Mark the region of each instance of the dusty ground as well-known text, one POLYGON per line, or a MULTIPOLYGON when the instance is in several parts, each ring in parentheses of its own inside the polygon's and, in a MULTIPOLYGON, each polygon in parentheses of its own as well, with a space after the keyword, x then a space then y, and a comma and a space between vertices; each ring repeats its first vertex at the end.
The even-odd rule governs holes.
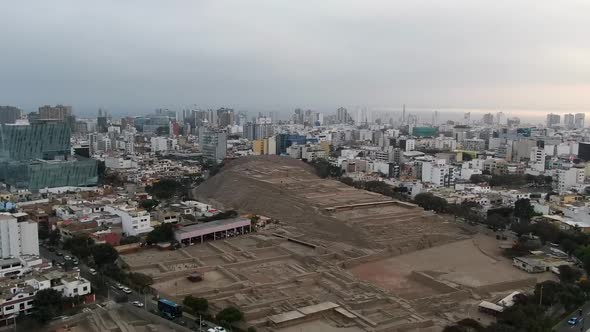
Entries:
POLYGON ((303 332, 301 331, 310 332, 362 332, 363 330, 359 328, 355 327, 348 327, 340 328, 333 326, 322 320, 313 321, 304 323, 289 327, 278 329, 275 331, 280 332, 303 332))
POLYGON ((409 278, 411 271, 421 271, 445 280, 464 286, 474 288, 509 281, 521 280, 536 276, 542 279, 548 278, 547 274, 532 275, 513 267, 511 261, 501 255, 494 238, 483 235, 477 235, 472 239, 463 240, 378 261, 359 265, 349 269, 352 273, 362 279, 370 281, 382 287, 402 296, 420 297, 426 295, 433 295, 437 292, 409 278))
MULTIPOLYGON (((260 331, 332 331, 352 332, 373 330, 365 323, 369 320, 376 330, 406 332, 412 327, 432 325, 434 327, 410 330, 418 332, 439 332, 447 323, 466 317, 487 318, 478 316, 477 305, 483 299, 492 301, 509 293, 508 289, 491 294, 484 287, 508 281, 521 280, 528 282, 532 276, 511 266, 511 262, 501 256, 494 238, 465 231, 456 224, 412 205, 407 205, 377 194, 349 187, 337 181, 318 179, 308 166, 297 160, 274 156, 262 156, 235 159, 219 173, 198 187, 194 194, 196 199, 226 210, 231 209, 263 215, 279 221, 268 229, 240 237, 194 245, 177 251, 160 253, 150 250, 121 257, 134 269, 152 269, 155 280, 154 289, 177 300, 188 294, 208 298, 213 311, 229 306, 239 307, 248 318, 245 326, 255 326, 260 331), (340 316, 334 315, 284 328, 269 327, 268 317, 330 300, 362 318, 352 318, 354 328, 335 328, 352 322, 340 316), (204 274, 204 281, 191 283, 182 272, 194 269, 204 274), (144 266, 155 262, 160 262, 159 270, 144 266), (304 241, 309 246, 292 240, 304 241)), ((533 275, 539 279, 551 278, 551 274, 533 275)))

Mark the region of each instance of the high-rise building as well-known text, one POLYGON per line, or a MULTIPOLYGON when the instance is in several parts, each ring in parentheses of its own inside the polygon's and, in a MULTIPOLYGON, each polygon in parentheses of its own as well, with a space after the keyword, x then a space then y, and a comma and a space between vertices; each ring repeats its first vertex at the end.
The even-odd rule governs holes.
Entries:
POLYGON ((551 113, 547 115, 547 117, 546 126, 549 128, 555 127, 560 125, 561 121, 561 119, 560 115, 551 113))
POLYGON ((339 107, 337 111, 337 122, 343 124, 347 124, 352 122, 352 118, 345 107, 339 107))
POLYGON ((71 155, 70 136, 71 131, 67 123, 50 121, 51 122, 41 121, 29 124, 9 125, 0 126, 0 179, 10 186, 17 188, 26 188, 32 191, 36 191, 42 188, 48 188, 66 186, 78 186, 95 185, 97 181, 97 165, 95 160, 80 157, 71 155))
POLYGON ((23 255, 39 255, 38 228, 36 222, 33 222, 27 219, 23 220, 19 220, 9 213, 0 213, 0 259, 17 258, 23 255))
POLYGON ((224 128, 228 126, 231 126, 236 124, 235 114, 233 109, 225 108, 221 108, 216 111, 217 113, 217 117, 219 122, 219 126, 220 128, 224 128))
POLYGON ((585 114, 583 113, 576 113, 575 116, 574 120, 575 124, 575 128, 584 128, 585 122, 584 124, 585 118, 585 114))
POLYGON ((512 117, 507 119, 507 126, 509 127, 516 126, 520 125, 520 119, 517 117, 512 117))
POLYGON ((578 145, 578 158, 584 161, 590 161, 590 142, 580 142, 578 145))
POLYGON ((206 160, 216 162, 221 162, 226 157, 227 151, 227 133, 222 131, 210 130, 201 131, 201 135, 199 140, 203 155, 206 160))
POLYGON ((564 126, 569 129, 573 129, 575 126, 575 119, 574 114, 569 113, 564 115, 564 126))
POLYGON ((492 113, 486 113, 488 114, 484 114, 483 119, 483 123, 486 125, 493 125, 494 123, 494 117, 492 113))
POLYGON ((38 112, 39 110, 39 115, 40 119, 45 120, 58 120, 63 121, 72 115, 72 107, 70 106, 58 105, 54 106, 46 105, 38 108, 38 112))
POLYGON ((107 113, 105 112, 101 109, 98 110, 97 125, 97 131, 100 133, 106 133, 108 130, 108 126, 107 113))
POLYGON ((21 111, 19 108, 11 106, 0 106, 0 125, 3 124, 14 124, 21 116, 21 111))

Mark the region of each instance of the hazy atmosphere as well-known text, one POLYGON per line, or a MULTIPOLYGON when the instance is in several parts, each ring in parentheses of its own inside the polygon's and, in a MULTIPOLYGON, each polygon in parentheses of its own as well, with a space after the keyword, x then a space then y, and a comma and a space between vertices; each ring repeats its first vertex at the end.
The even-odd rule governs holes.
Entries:
POLYGON ((546 111, 586 110, 590 93, 590 40, 589 1, 570 1, 566 2, 522 0, 516 1, 358 1, 338 0, 310 1, 146 1, 114 1, 84 2, 72 0, 51 1, 4 1, 0 3, 2 52, 0 64, 0 104, 11 104, 32 112, 41 104, 65 103, 72 105, 77 114, 93 114, 99 106, 116 113, 140 113, 159 107, 181 108, 190 105, 205 107, 229 106, 237 109, 289 111, 298 106, 330 111, 341 105, 370 107, 377 109, 397 108, 404 103, 412 107, 429 109, 468 108, 497 110, 534 109, 546 111))

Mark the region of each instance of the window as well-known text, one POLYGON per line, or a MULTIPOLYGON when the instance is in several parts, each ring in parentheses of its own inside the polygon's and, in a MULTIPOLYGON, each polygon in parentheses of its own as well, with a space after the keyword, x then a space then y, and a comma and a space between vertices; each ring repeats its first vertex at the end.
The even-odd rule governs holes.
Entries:
POLYGON ((88 287, 86 286, 85 287, 84 285, 83 290, 85 293, 88 289, 88 287))
POLYGON ((12 310, 14 309, 14 305, 12 305, 4 307, 4 310, 7 311, 12 310))

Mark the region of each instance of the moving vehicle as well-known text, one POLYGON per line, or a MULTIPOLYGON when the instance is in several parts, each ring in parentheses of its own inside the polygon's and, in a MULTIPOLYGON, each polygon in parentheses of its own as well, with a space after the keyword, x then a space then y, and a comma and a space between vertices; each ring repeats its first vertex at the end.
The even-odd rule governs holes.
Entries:
POLYGON ((172 320, 179 317, 182 317, 182 306, 172 301, 165 299, 159 299, 158 302, 158 309, 162 316, 166 317, 168 319, 172 320))
POLYGON ((92 275, 97 275, 97 271, 95 269, 91 268, 90 270, 89 268, 89 273, 92 275))
POLYGON ((131 302, 131 304, 139 308, 145 307, 144 306, 144 304, 138 301, 135 301, 131 302))
POLYGON ((580 320, 576 317, 573 317, 569 319, 567 323, 570 325, 574 326, 577 325, 580 320))
POLYGON ((132 292, 132 290, 126 287, 125 287, 121 289, 124 293, 129 294, 133 293, 132 292))

